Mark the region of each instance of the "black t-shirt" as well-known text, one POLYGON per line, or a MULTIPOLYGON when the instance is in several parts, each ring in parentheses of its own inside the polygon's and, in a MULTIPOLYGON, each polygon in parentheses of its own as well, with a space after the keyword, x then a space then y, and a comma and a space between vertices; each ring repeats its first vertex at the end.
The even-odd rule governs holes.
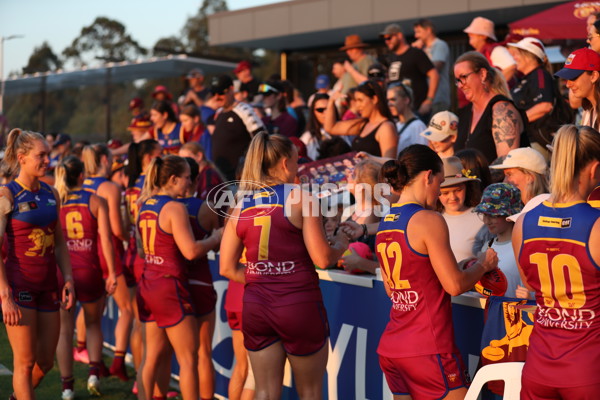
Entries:
POLYGON ((238 103, 232 110, 219 112, 216 118, 214 132, 212 136, 212 159, 215 164, 227 179, 231 180, 235 179, 235 174, 239 161, 240 157, 244 155, 249 145, 253 135, 265 129, 264 125, 255 113, 251 106, 245 103, 238 103))
POLYGON ((428 86, 427 74, 434 66, 426 53, 419 49, 410 46, 407 51, 401 55, 393 54, 388 55, 387 59, 388 69, 388 77, 390 82, 399 81, 410 80, 410 86, 414 94, 413 109, 418 109, 427 96, 428 86))

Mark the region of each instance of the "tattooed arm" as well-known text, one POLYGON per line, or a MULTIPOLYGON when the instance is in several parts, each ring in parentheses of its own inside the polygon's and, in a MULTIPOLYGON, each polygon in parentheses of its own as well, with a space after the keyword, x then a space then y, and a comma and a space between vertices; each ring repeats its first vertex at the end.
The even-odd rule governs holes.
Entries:
POLYGON ((493 112, 492 133, 496 148, 497 157, 505 156, 511 150, 519 147, 520 141, 520 134, 523 129, 523 122, 519 113, 511 103, 504 101, 500 101, 493 106, 493 112))

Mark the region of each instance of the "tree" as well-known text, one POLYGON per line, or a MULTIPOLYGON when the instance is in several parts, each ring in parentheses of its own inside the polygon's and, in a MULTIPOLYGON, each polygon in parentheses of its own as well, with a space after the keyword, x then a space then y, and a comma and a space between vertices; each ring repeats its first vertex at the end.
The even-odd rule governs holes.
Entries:
POLYGON ((34 49, 33 53, 30 57, 27 66, 23 68, 23 74, 33 74, 39 72, 55 71, 62 68, 62 62, 58 56, 51 49, 47 42, 43 42, 41 46, 34 49))
POLYGON ((97 17, 95 21, 89 26, 82 28, 80 36, 74 40, 70 46, 63 50, 63 54, 66 59, 72 61, 78 66, 83 66, 88 65, 95 59, 107 61, 118 61, 133 60, 143 55, 147 55, 147 50, 141 46, 127 34, 125 26, 119 22, 105 17, 97 17))
POLYGON ((209 46, 208 25, 208 15, 219 12, 228 11, 226 0, 203 0, 202 4, 197 15, 189 18, 183 29, 183 35, 187 41, 187 45, 190 52, 206 55, 210 52, 209 46))
POLYGON ((187 52, 185 46, 182 41, 178 38, 174 36, 159 39, 154 46, 152 51, 154 56, 160 57, 162 56, 166 56, 170 54, 182 54, 187 52))

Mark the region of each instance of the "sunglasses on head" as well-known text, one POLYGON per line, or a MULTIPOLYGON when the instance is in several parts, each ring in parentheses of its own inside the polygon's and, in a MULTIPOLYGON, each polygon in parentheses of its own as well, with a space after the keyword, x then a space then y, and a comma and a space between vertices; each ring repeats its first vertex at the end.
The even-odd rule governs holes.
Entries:
POLYGON ((264 94, 271 93, 279 93, 279 90, 269 85, 270 84, 262 83, 264 84, 260 84, 258 89, 258 93, 264 94))

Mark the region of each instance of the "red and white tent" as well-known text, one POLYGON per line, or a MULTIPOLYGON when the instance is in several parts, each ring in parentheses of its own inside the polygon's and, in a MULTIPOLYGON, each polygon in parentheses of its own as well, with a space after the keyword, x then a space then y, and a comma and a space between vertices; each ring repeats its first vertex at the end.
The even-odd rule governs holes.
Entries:
POLYGON ((536 37, 542 40, 579 39, 585 39, 587 35, 586 26, 586 21, 589 15, 600 12, 600 1, 569 1, 546 10, 509 24, 510 33, 525 36, 531 36, 536 37))

